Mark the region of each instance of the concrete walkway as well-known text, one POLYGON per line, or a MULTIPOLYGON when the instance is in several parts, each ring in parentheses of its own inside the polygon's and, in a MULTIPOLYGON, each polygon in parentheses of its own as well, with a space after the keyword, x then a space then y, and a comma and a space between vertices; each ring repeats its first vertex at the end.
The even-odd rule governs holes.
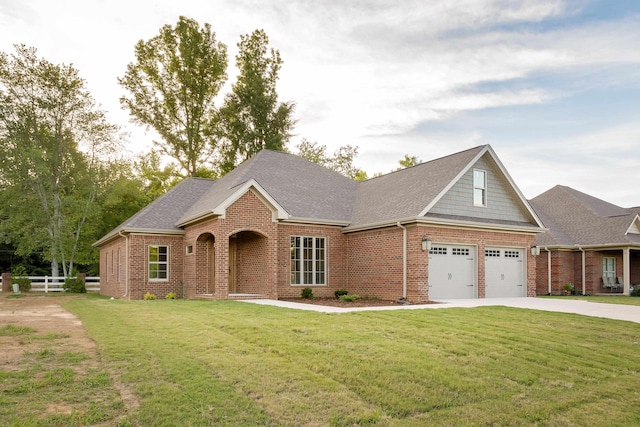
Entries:
POLYGON ((489 299, 462 299, 440 300, 432 304, 371 307, 364 307, 344 308, 275 300, 249 300, 243 301, 250 303, 313 311, 325 313, 344 313, 360 311, 409 310, 422 309, 469 308, 484 306, 504 306, 527 309, 569 313, 634 322, 640 324, 640 306, 600 303, 591 302, 583 300, 540 298, 491 298, 489 299))

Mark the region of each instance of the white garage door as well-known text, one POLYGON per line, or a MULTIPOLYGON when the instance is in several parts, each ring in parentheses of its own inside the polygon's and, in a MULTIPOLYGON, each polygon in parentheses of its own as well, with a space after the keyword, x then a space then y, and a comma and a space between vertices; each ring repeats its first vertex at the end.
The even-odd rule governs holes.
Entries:
POLYGON ((429 299, 434 300, 440 299, 475 298, 475 273, 476 269, 475 256, 476 249, 471 246, 449 245, 440 245, 434 244, 429 253, 429 299))
POLYGON ((485 298, 508 297, 521 297, 525 296, 524 276, 524 250, 520 249, 491 247, 486 247, 485 252, 485 298))

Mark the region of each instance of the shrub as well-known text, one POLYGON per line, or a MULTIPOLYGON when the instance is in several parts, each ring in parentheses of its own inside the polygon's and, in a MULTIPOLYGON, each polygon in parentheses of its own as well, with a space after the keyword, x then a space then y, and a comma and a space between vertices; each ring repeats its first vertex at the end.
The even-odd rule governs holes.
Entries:
POLYGON ((81 276, 77 276, 75 277, 69 277, 65 278, 65 282, 64 283, 63 288, 66 292, 77 293, 87 293, 86 289, 85 284, 81 276))
POLYGON ((343 289, 339 290, 336 290, 334 293, 334 294, 337 299, 341 299, 339 298, 344 295, 348 295, 348 291, 343 289))
POLYGON ((26 269, 22 266, 17 266, 13 271, 11 279, 11 282, 19 285, 20 292, 29 292, 31 289, 31 279, 28 279, 26 269))
POLYGON ((176 297, 176 293, 172 292, 169 292, 165 297, 166 300, 175 300, 177 296, 176 297))
POLYGON ((144 296, 144 300, 155 300, 156 298, 156 296, 155 295, 150 293, 151 292, 147 292, 144 296))
POLYGON ((302 289, 301 293, 301 297, 305 299, 313 299, 314 297, 312 289, 308 287, 306 287, 302 289))
POLYGON ((347 302, 354 302, 355 300, 360 298, 359 295, 354 294, 352 295, 342 295, 339 297, 340 301, 347 302))
POLYGON ((630 296, 639 297, 640 297, 640 286, 636 286, 630 293, 630 296))

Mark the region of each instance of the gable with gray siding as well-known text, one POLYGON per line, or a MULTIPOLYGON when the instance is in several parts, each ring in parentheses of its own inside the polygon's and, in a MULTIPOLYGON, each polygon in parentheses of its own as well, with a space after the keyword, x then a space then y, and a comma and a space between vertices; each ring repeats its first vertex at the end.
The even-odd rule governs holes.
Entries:
POLYGON ((521 223, 530 223, 531 219, 522 204, 517 203, 519 198, 498 167, 492 160, 489 155, 486 154, 471 167, 433 207, 427 215, 432 214, 436 215, 462 217, 484 220, 501 221, 521 223), (480 169, 487 172, 487 201, 486 206, 475 206, 473 200, 473 176, 474 170, 480 169))

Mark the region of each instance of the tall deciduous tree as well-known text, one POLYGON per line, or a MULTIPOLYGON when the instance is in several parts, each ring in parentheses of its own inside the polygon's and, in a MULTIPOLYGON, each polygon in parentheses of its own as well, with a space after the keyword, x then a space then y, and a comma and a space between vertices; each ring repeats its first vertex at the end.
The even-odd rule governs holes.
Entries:
POLYGON ((238 45, 239 51, 236 57, 236 64, 240 73, 231 93, 226 96, 224 103, 220 110, 219 127, 219 135, 223 137, 225 142, 221 172, 226 173, 233 169, 239 161, 245 160, 264 148, 283 151, 290 138, 294 121, 292 117, 294 104, 290 102, 278 102, 276 86, 282 61, 278 50, 268 48, 269 40, 264 30, 257 30, 249 35, 243 35, 238 45))
POLYGON ((326 145, 320 145, 316 142, 311 142, 304 138, 301 143, 297 146, 299 156, 346 176, 357 181, 362 181, 367 179, 367 175, 365 171, 358 168, 354 165, 354 160, 358 153, 358 147, 354 147, 350 145, 341 146, 331 155, 328 154, 326 145))
POLYGON ((199 25, 196 21, 181 16, 175 27, 164 25, 158 35, 146 41, 140 40, 135 47, 136 62, 129 64, 124 77, 118 79, 119 83, 130 92, 130 97, 125 96, 120 99, 121 103, 130 113, 134 121, 158 132, 164 141, 154 141, 160 152, 174 158, 186 176, 197 176, 202 167, 210 162, 218 147, 213 135, 215 111, 214 100, 226 80, 227 50, 225 45, 216 41, 216 37, 209 24, 199 25))
POLYGON ((102 157, 115 145, 117 128, 107 122, 103 112, 97 108, 77 70, 69 65, 56 65, 37 57, 36 49, 20 45, 12 56, 0 52, 0 183, 0 231, 5 239, 14 242, 18 255, 27 255, 41 250, 51 263, 52 275, 58 276, 60 263, 65 276, 70 274, 77 258, 89 258, 90 247, 84 232, 87 220, 95 210, 94 202, 99 186, 102 157))

